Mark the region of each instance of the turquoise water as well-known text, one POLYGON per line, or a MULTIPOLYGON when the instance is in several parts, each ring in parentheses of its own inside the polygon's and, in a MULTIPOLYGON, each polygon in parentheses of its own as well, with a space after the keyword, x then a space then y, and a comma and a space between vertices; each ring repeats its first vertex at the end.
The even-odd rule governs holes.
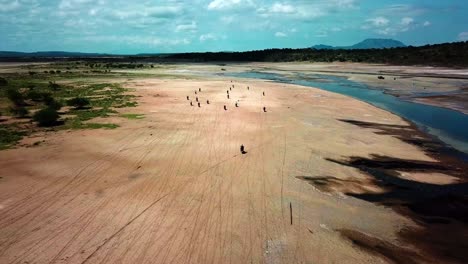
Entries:
POLYGON ((465 159, 468 155, 468 115, 452 110, 444 108, 405 101, 401 100, 394 96, 386 94, 381 90, 372 88, 366 85, 359 83, 350 81, 345 78, 332 76, 320 75, 297 74, 292 78, 277 74, 260 72, 242 72, 240 73, 226 73, 225 76, 271 80, 277 82, 288 83, 319 88, 325 90, 350 96, 389 111, 413 122, 421 129, 430 134, 438 138, 446 144, 466 154, 465 159))

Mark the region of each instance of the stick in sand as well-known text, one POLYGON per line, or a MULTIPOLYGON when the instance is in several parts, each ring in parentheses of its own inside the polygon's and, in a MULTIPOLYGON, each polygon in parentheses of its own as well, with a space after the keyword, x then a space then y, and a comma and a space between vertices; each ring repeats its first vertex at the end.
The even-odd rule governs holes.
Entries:
POLYGON ((293 221, 292 208, 292 204, 290 201, 290 224, 293 225, 293 221))

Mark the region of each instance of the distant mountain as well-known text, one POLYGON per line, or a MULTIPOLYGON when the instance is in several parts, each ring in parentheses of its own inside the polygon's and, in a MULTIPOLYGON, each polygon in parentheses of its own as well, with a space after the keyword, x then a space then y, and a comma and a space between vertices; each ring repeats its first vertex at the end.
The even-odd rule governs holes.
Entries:
POLYGON ((34 52, 29 53, 25 52, 22 52, 4 51, 0 51, 0 57, 4 57, 4 58, 8 57, 12 58, 27 57, 43 57, 41 58, 50 57, 101 57, 112 56, 108 54, 95 53, 91 53, 71 52, 56 51, 34 52))
POLYGON ((367 39, 363 41, 351 46, 340 46, 336 47, 322 44, 311 47, 313 49, 323 50, 324 49, 332 49, 336 50, 343 49, 351 50, 358 49, 379 49, 392 48, 405 47, 407 46, 403 43, 399 41, 391 39, 367 39))

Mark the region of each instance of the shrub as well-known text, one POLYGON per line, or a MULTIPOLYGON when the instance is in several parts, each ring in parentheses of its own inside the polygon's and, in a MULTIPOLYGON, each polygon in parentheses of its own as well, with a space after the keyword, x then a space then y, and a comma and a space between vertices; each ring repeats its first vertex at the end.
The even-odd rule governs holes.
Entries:
POLYGON ((67 101, 67 105, 75 107, 77 109, 81 109, 90 104, 90 102, 87 98, 77 97, 72 99, 71 99, 67 101))
POLYGON ((35 121, 40 125, 38 126, 43 126, 47 127, 56 125, 59 118, 60 117, 57 111, 58 110, 56 110, 52 108, 48 107, 38 111, 34 114, 33 119, 35 121))
POLYGON ((0 86, 4 86, 8 85, 8 81, 5 79, 1 77, 0 78, 0 86))
POLYGON ((50 108, 57 110, 61 110, 60 109, 63 105, 58 101, 54 99, 54 98, 49 95, 51 94, 46 94, 45 98, 44 96, 44 101, 45 105, 49 107, 50 108))
POLYGON ((24 132, 12 130, 5 126, 0 126, 0 150, 9 148, 14 145, 25 136, 26 133, 24 132))
POLYGON ((45 95, 47 95, 47 94, 32 90, 27 93, 26 98, 36 102, 39 102, 43 100, 45 95))
POLYGON ((9 88, 6 92, 7 98, 16 106, 23 106, 24 104, 24 99, 22 94, 17 90, 13 88, 9 88))
POLYGON ((60 89, 60 85, 54 82, 51 82, 50 80, 49 84, 49 88, 50 88, 55 91, 60 89))
POLYGON ((22 118, 26 117, 29 113, 29 112, 25 107, 21 106, 14 106, 9 108, 10 113, 17 117, 22 118))

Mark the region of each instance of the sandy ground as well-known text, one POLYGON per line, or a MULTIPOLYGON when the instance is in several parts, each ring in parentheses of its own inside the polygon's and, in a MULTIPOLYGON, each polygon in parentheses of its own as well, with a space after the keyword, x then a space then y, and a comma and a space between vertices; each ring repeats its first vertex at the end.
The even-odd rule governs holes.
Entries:
MULTIPOLYGON (((361 250, 339 234, 337 229, 351 229, 399 245, 397 234, 402 228, 415 228, 417 224, 390 209, 337 193, 324 193, 297 177, 314 177, 331 176, 341 179, 363 179, 367 177, 358 170, 325 160, 376 154, 414 160, 432 161, 422 150, 388 135, 383 135, 337 120, 348 119, 395 125, 407 125, 399 117, 354 99, 316 89, 260 81, 211 79, 201 80, 177 80, 135 79, 125 85, 136 89, 140 105, 127 111, 146 115, 142 120, 113 119, 122 127, 112 130, 61 131, 53 134, 37 135, 46 142, 37 147, 12 149, 0 152, 0 263, 387 263, 391 260, 361 250), (245 144, 247 154, 240 155, 240 144, 245 144), (235 86, 227 99, 227 91, 231 85, 235 86), (189 95, 195 106, 191 106, 185 97, 189 95), (196 106, 195 96, 201 101, 201 107, 196 106), (202 91, 194 95, 199 87, 202 91)), ((428 182, 445 184, 456 180, 444 174, 430 174, 428 182)), ((422 173, 405 173, 405 177, 424 180, 422 173)), ((24 140, 34 142, 37 137, 24 140)))
POLYGON ((276 72, 280 73, 301 72, 329 75, 342 76, 354 81, 367 84, 373 87, 381 89, 390 94, 400 97, 405 100, 414 101, 421 103, 449 108, 463 113, 468 114, 468 69, 457 69, 434 67, 412 66, 398 66, 358 63, 255 63, 248 66, 259 70, 276 72), (378 79, 377 76, 384 76, 386 79, 378 79))

